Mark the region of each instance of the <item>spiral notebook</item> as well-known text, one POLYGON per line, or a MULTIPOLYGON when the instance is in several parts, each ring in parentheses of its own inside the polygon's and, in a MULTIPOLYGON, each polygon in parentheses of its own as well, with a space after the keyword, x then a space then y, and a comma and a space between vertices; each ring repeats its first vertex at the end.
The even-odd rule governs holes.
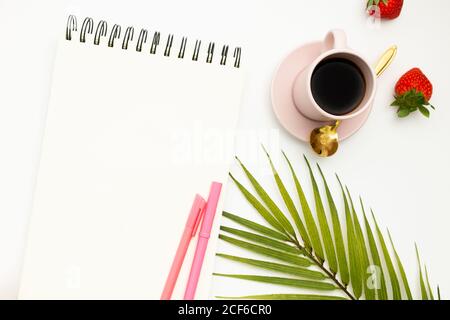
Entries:
MULTIPOLYGON (((57 51, 46 123, 19 296, 25 299, 159 299, 191 205, 196 193, 207 195, 211 181, 226 181, 243 84, 240 48, 142 29, 138 31, 131 27, 126 28, 87 18, 78 26, 76 17, 69 16, 66 31, 57 51)), ((208 298, 211 265, 205 265, 196 298, 208 298)), ((181 298, 189 269, 189 263, 185 263, 173 298, 181 298)), ((209 256, 213 253, 214 241, 210 241, 209 256)))

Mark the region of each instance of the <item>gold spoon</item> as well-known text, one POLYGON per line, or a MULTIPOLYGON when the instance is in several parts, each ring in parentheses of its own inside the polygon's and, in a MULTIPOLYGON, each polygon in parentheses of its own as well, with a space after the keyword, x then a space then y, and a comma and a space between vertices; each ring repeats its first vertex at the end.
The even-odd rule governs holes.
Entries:
MULTIPOLYGON (((333 155, 337 152, 339 144, 337 129, 341 122, 337 120, 334 125, 326 125, 315 129, 311 132, 310 139, 310 143, 313 149, 319 156, 324 157, 329 157, 333 155)), ((392 62, 396 55, 397 51, 397 46, 394 45, 387 50, 381 57, 378 62, 375 68, 375 73, 378 78, 389 66, 392 62)))

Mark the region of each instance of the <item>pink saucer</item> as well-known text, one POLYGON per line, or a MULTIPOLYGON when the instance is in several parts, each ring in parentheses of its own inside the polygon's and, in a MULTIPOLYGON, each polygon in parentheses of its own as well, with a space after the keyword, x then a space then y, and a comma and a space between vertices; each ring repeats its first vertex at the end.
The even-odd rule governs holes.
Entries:
MULTIPOLYGON (((302 115, 297 109, 294 103, 292 95, 292 90, 293 84, 298 74, 321 53, 323 42, 315 42, 301 46, 288 55, 282 62, 277 70, 272 83, 272 101, 273 109, 279 121, 284 128, 294 136, 302 141, 309 142, 311 130, 328 123, 309 119, 302 115)), ((368 118, 371 109, 370 107, 367 111, 352 119, 343 121, 338 129, 339 139, 341 141, 349 137, 359 130, 368 118)))

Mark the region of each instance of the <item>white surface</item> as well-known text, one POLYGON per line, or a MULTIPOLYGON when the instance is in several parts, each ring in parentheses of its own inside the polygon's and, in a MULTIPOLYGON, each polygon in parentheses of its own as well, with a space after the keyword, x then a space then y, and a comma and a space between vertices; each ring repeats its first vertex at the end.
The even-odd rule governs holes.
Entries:
MULTIPOLYGON (((329 178, 336 170, 353 191, 360 192, 368 206, 373 207, 381 225, 389 227, 410 276, 416 278, 417 272, 413 246, 415 240, 429 269, 432 283, 441 285, 444 297, 448 297, 450 285, 448 249, 450 219, 447 199, 450 189, 448 134, 450 92, 447 88, 450 50, 448 38, 450 3, 446 0, 425 1, 413 0, 406 2, 401 18, 375 27, 367 22, 364 10, 365 0, 337 1, 318 0, 266 1, 175 1, 4 1, 0 2, 0 38, 2 42, 0 65, 0 177, 0 298, 15 298, 22 261, 26 229, 37 165, 38 154, 50 84, 50 78, 57 37, 61 34, 68 13, 101 17, 127 24, 154 26, 158 29, 205 39, 217 39, 245 46, 243 61, 249 72, 240 127, 258 138, 239 140, 238 154, 256 173, 273 192, 275 187, 260 151, 261 165, 254 164, 260 141, 274 153, 283 147, 300 165, 302 152, 315 159, 308 147, 292 138, 279 127, 270 107, 270 84, 272 75, 278 63, 290 50, 307 41, 321 39, 328 29, 339 27, 347 31, 350 45, 374 61, 384 49, 393 44, 400 46, 397 60, 379 81, 379 90, 373 113, 361 131, 342 145, 340 152, 335 158, 319 161, 329 178), (433 102, 438 108, 428 121, 418 114, 404 120, 397 119, 394 111, 389 105, 395 80, 413 66, 420 66, 435 83, 433 102)), ((243 294, 270 290, 247 282, 216 279, 213 291, 217 294, 243 294)), ((226 208, 234 212, 256 216, 233 186, 227 193, 226 208)), ((216 267, 222 271, 230 271, 231 265, 221 261, 216 267)), ((242 178, 241 172, 234 167, 233 171, 242 178)))
MULTIPOLYGON (((233 135, 237 122, 243 83, 242 70, 229 65, 221 66, 216 58, 211 64, 163 56, 161 47, 152 57, 148 53, 151 44, 144 45, 141 52, 122 50, 119 43, 110 49, 104 40, 99 46, 91 45, 93 37, 87 37, 86 43, 80 43, 75 32, 72 41, 61 40, 57 53, 52 81, 52 87, 27 243, 19 297, 23 299, 102 299, 159 299, 194 197, 197 192, 207 198, 211 181, 226 181, 232 153, 213 158, 208 155, 221 155, 221 136, 228 134, 233 135), (197 134, 205 137, 197 141, 197 134), (201 154, 195 151, 202 147, 201 154)), ((182 272, 178 284, 186 283, 188 272, 182 272)), ((176 292, 172 298, 183 298, 183 292, 176 292)), ((186 47, 186 55, 191 56, 194 48, 186 47)), ((193 255, 188 255, 185 261, 192 261, 193 255)), ((189 264, 184 264, 184 271, 189 271, 189 264)), ((197 297, 208 297, 204 294, 197 292, 197 297)), ((207 276, 211 271, 202 273, 207 276)))

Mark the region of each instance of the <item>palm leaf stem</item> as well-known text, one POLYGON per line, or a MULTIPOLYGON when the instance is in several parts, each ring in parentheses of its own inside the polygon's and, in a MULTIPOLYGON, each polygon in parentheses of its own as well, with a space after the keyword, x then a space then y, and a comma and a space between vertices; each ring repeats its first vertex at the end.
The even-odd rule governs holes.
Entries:
POLYGON ((283 234, 288 238, 288 242, 290 242, 296 246, 302 253, 305 257, 310 259, 312 263, 318 266, 327 277, 335 283, 340 290, 352 300, 357 300, 355 296, 350 292, 346 286, 337 279, 336 274, 327 269, 324 265, 320 260, 320 258, 317 258, 314 254, 309 251, 299 242, 297 238, 287 233, 283 234))
POLYGON ((304 252, 303 254, 307 257, 325 273, 338 287, 341 290, 352 300, 357 300, 353 295, 347 288, 347 287, 338 280, 335 274, 334 274, 329 270, 311 253, 305 250, 297 240, 292 241, 298 248, 304 252))

